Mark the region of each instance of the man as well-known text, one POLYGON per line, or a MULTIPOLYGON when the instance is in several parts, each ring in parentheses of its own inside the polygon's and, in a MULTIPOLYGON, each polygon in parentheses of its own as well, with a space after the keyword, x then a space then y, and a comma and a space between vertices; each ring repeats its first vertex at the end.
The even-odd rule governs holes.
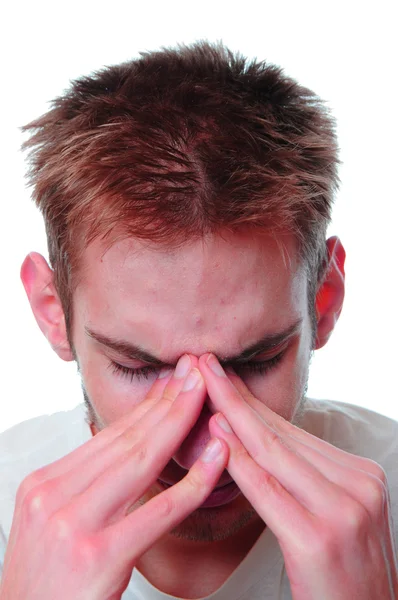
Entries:
POLYGON ((362 408, 305 398, 311 352, 326 343, 341 312, 344 294, 344 250, 338 238, 325 239, 333 198, 338 185, 335 123, 319 98, 271 65, 248 61, 219 45, 200 43, 146 54, 130 62, 77 80, 46 114, 28 126, 33 194, 46 222, 51 269, 41 255, 30 253, 21 269, 22 280, 38 324, 58 356, 78 362, 85 402, 71 411, 33 419, 4 432, 0 438, 3 486, 0 514, 5 554, 0 599, 141 599, 182 598, 307 600, 397 598, 398 582, 395 546, 398 485, 397 462, 398 423, 362 408))

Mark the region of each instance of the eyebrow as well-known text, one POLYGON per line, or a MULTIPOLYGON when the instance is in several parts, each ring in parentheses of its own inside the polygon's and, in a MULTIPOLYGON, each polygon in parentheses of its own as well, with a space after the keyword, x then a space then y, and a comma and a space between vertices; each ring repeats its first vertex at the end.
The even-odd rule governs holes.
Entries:
MULTIPOLYGON (((267 334, 248 348, 238 355, 232 356, 218 356, 221 364, 226 365, 238 364, 247 362, 258 354, 266 352, 271 352, 286 342, 299 332, 302 322, 301 318, 282 331, 267 334)), ((142 347, 132 344, 128 341, 112 338, 86 327, 85 330, 87 335, 103 346, 109 348, 125 358, 132 360, 138 360, 152 365, 157 367, 170 366, 175 366, 161 360, 155 356, 145 351, 142 347)))

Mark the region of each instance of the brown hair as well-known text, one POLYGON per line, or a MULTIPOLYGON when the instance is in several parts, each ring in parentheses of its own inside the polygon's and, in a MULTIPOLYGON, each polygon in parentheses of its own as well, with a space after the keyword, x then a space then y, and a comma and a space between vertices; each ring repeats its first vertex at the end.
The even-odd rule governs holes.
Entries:
POLYGON ((325 240, 334 194, 338 187, 338 162, 334 120, 320 98, 288 76, 277 66, 254 60, 250 62, 238 53, 234 54, 220 43, 203 42, 143 53, 140 57, 120 65, 109 67, 73 82, 69 90, 52 102, 51 110, 21 129, 33 133, 22 147, 30 149, 29 181, 33 188, 33 197, 43 214, 47 232, 50 261, 68 325, 71 317, 71 298, 81 251, 97 237, 108 238, 109 242, 121 236, 131 236, 161 244, 178 246, 186 241, 212 232, 247 228, 267 232, 289 231, 294 233, 308 269, 311 303, 325 266, 325 240))

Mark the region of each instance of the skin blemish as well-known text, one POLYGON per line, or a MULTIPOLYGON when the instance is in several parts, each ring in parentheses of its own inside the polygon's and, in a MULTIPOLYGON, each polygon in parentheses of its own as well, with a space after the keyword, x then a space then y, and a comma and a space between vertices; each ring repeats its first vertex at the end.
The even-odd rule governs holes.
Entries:
POLYGON ((203 325, 203 321, 204 322, 202 317, 198 315, 197 314, 194 318, 194 322, 196 327, 200 327, 203 325))

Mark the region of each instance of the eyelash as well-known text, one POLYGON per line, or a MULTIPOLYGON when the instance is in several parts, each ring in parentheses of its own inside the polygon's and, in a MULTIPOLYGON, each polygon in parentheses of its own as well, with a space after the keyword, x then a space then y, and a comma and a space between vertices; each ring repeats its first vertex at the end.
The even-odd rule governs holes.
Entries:
MULTIPOLYGON (((135 378, 137 381, 148 380, 152 374, 157 374, 160 369, 155 367, 150 367, 150 366, 133 369, 119 364, 111 360, 110 366, 112 369, 113 373, 123 377, 129 378, 132 383, 135 378)), ((251 374, 264 375, 274 368, 280 362, 284 355, 285 351, 283 351, 269 360, 260 362, 249 362, 243 365, 238 366, 234 366, 234 370, 239 374, 243 372, 248 372, 251 374)))

